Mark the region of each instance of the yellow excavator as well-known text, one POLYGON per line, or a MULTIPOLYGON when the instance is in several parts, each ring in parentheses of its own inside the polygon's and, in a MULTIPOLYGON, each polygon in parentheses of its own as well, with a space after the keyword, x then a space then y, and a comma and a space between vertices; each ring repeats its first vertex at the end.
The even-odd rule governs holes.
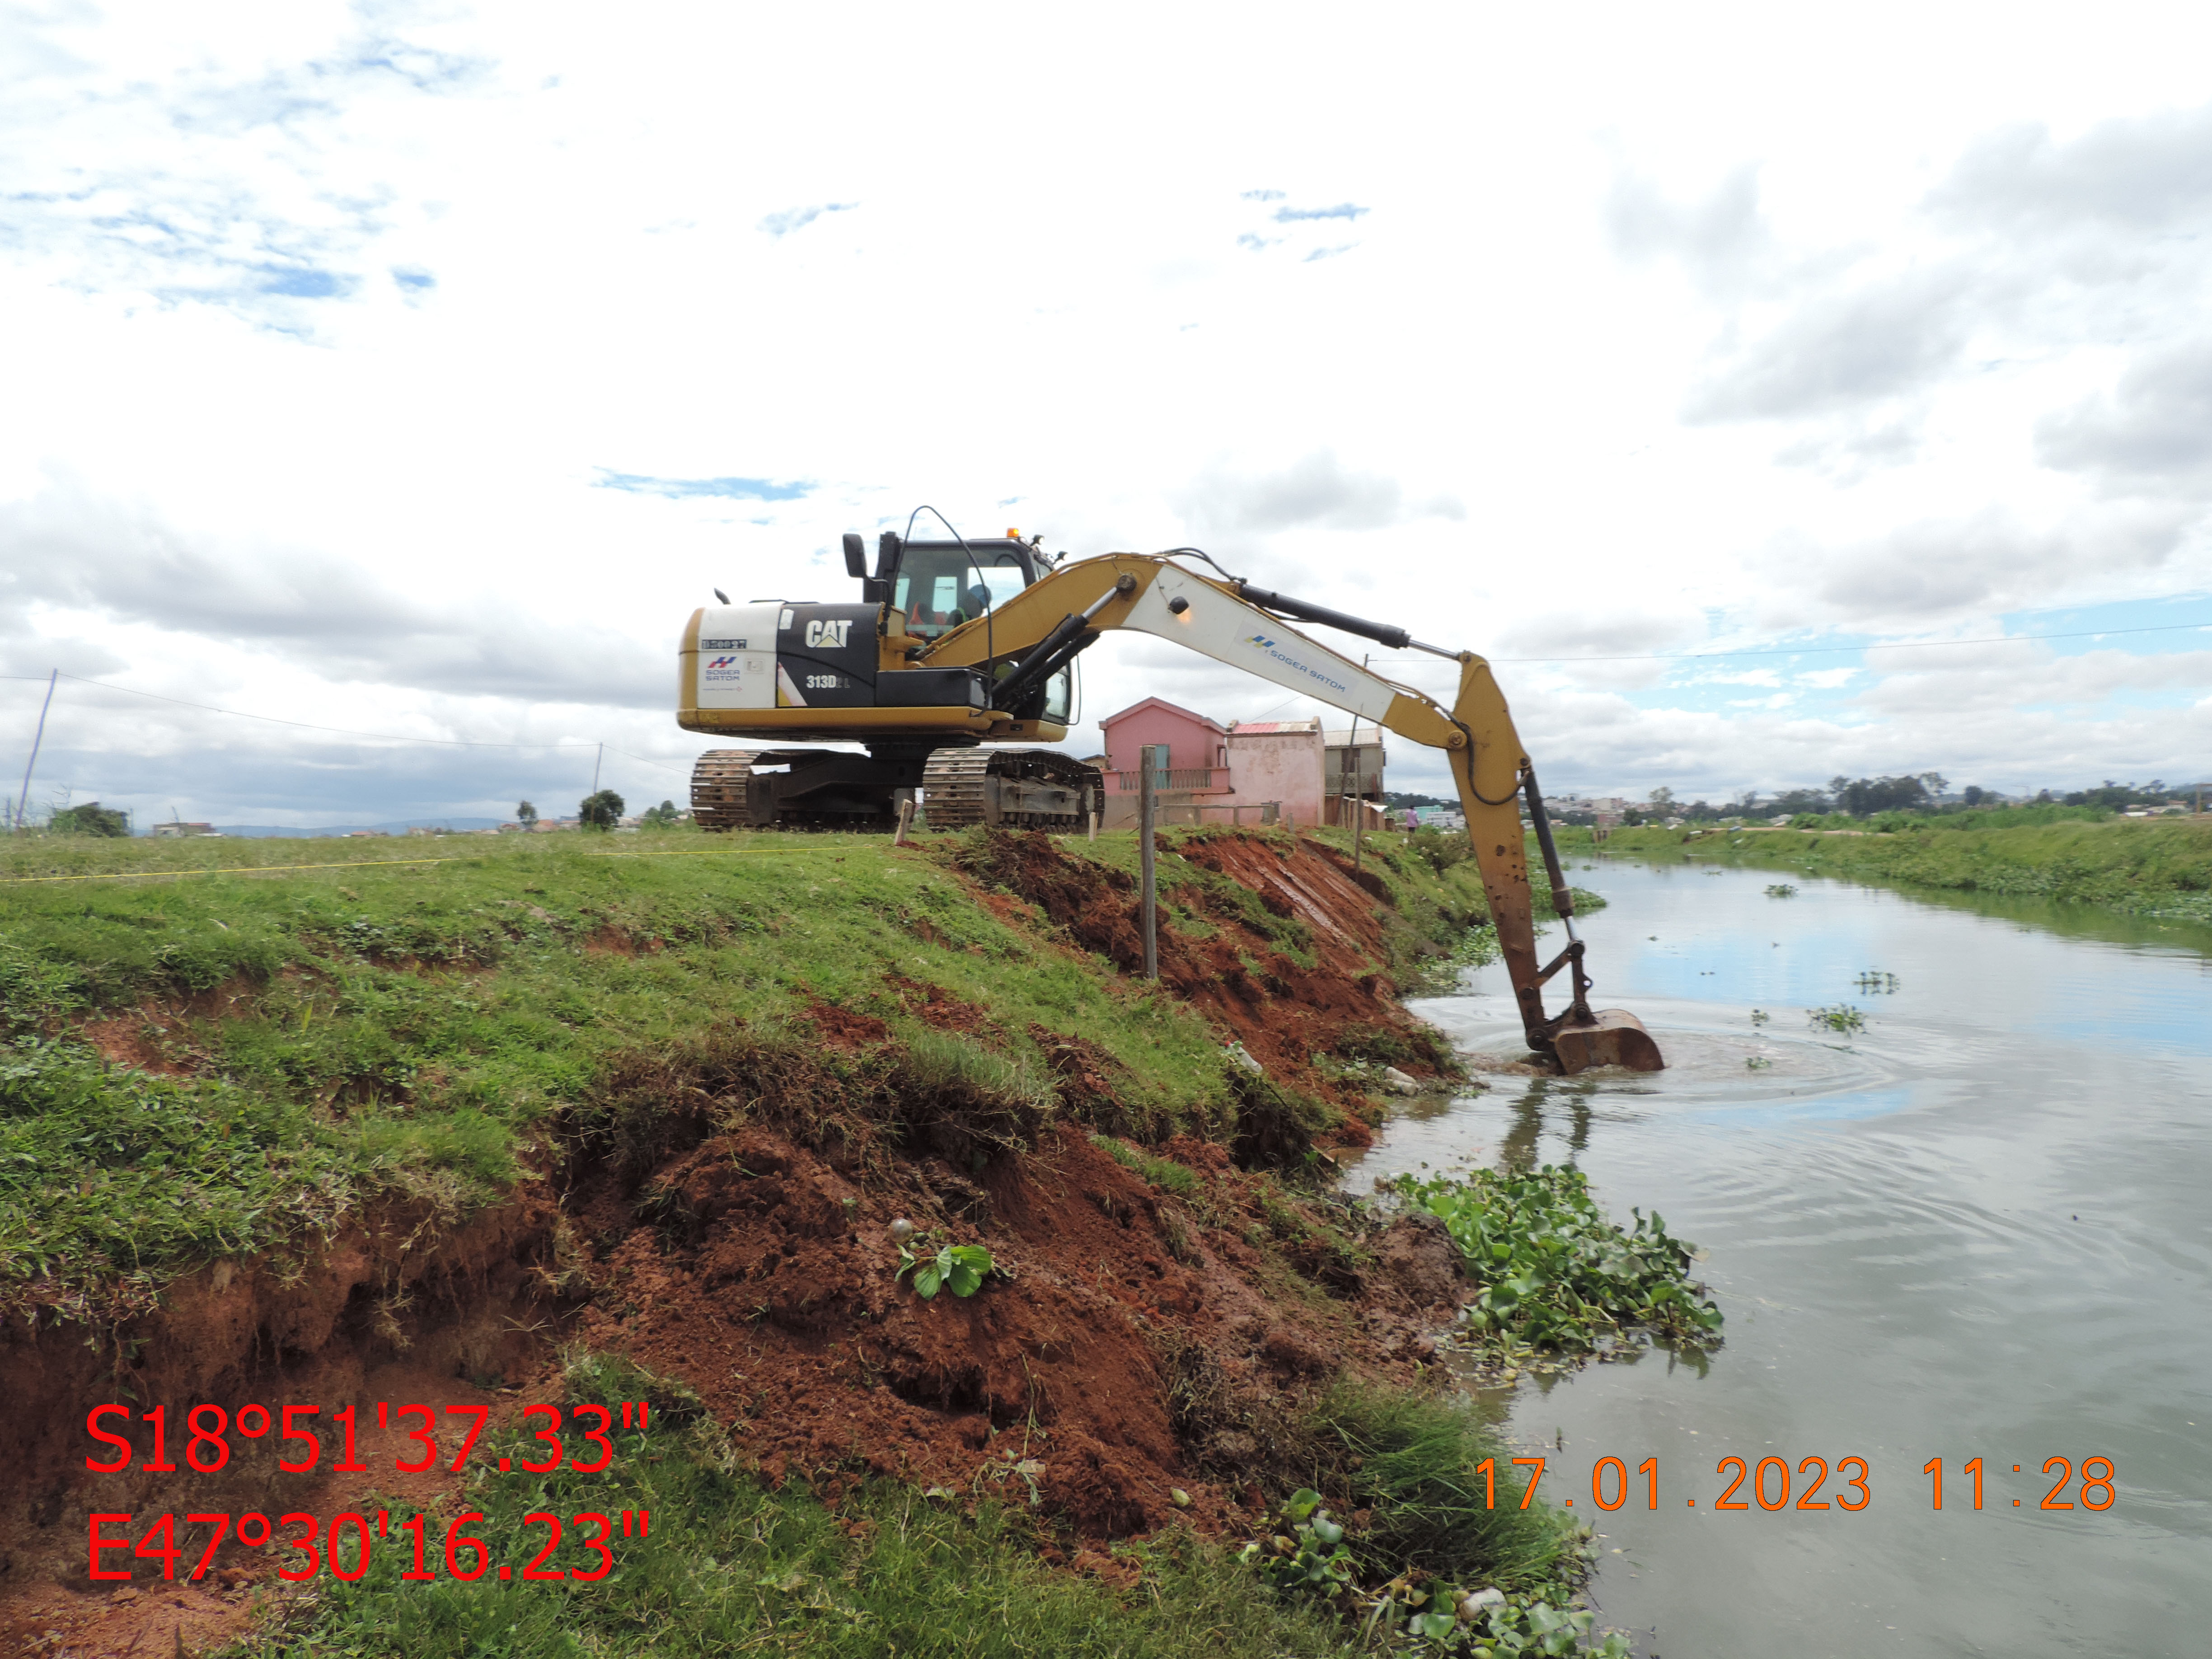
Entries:
POLYGON ((694 612, 681 637, 678 724, 690 731, 770 744, 856 742, 866 750, 787 748, 708 750, 694 767, 694 819, 708 830, 781 827, 889 828, 902 799, 919 799, 932 830, 981 823, 1074 831, 1103 805, 1100 772, 1055 750, 993 746, 1064 740, 1073 717, 1074 659, 1109 629, 1131 629, 1167 639, 1444 752, 1456 787, 1528 1043, 1569 1074, 1606 1064, 1651 1072, 1665 1063, 1639 1020, 1622 1009, 1594 1011, 1571 897, 1534 773, 1486 662, 1476 654, 1423 644, 1407 632, 1269 591, 1227 573, 1198 549, 1109 554, 1066 562, 1010 531, 1006 538, 911 540, 884 532, 871 571, 860 535, 842 538, 848 573, 862 585, 859 604, 726 599, 694 612), (1456 661, 1461 678, 1452 707, 1382 678, 1291 626, 1296 621, 1456 661), (1549 964, 1537 955, 1521 810, 1524 799, 1569 942, 1549 964), (1542 988, 1563 969, 1571 969, 1571 1000, 1558 1015, 1546 1014, 1542 988))

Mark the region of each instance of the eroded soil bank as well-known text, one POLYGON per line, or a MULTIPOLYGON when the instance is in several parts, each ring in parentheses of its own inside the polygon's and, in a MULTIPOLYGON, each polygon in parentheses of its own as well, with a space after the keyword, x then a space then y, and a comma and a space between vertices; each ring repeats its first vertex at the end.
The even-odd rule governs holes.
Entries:
MULTIPOLYGON (((1314 1195, 1329 1146, 1364 1144, 1381 1062, 1431 1077, 1451 1059, 1395 999, 1408 927, 1390 883, 1313 839, 1213 834, 1180 839, 1164 860, 1163 984, 1262 1069, 1217 1052, 1210 1107, 1166 1124, 1123 1057, 1079 1020, 1010 1019, 887 935, 880 956, 833 985, 798 975, 786 1018, 740 1019, 658 1044, 620 1044, 593 1064, 590 1098, 543 1121, 519 1185, 468 1212, 386 1200, 287 1251, 217 1261, 168 1281, 153 1308, 112 1322, 76 1321, 26 1293, 0 1336, 0 1382, 18 1407, 0 1425, 0 1634, 24 1650, 100 1654, 235 1632, 271 1580, 273 1551, 228 1550, 200 1586, 160 1584, 118 1599, 84 1573, 88 1515, 188 1509, 332 1513, 375 1491, 401 1500, 432 1497, 451 1475, 397 1477, 364 1432, 365 1476, 282 1474, 272 1436, 215 1474, 87 1474, 85 1415, 94 1406, 287 1405, 490 1404, 498 1418, 557 1389, 556 1344, 579 1340, 687 1383, 769 1481, 802 1481, 829 1504, 869 1474, 977 1496, 1030 1488, 1069 1555, 1184 1517, 1213 1533, 1245 1528, 1297 1474, 1284 1431, 1301 1403, 1340 1375, 1413 1378, 1462 1286, 1456 1249, 1425 1218, 1380 1224, 1314 1195), (902 1217, 932 1239, 987 1246, 996 1269, 978 1295, 922 1301, 898 1280, 890 1223, 902 1217)), ((1037 835, 975 836, 897 856, 936 871, 1019 938, 1039 967, 1071 963, 1138 1016, 1159 994, 1138 982, 1134 884, 1113 863, 1037 835)), ((94 1041, 116 1065, 186 1075, 222 1054, 220 1024, 254 999, 82 1007, 40 1039, 94 1041)), ((599 906, 564 945, 594 975, 652 973, 670 930, 611 920, 599 906)), ((944 952, 957 921, 942 907, 907 917, 905 940, 944 952)), ((439 977, 439 964, 370 959, 380 973, 439 977)), ((746 945, 772 954, 794 910, 746 945)), ((1421 948, 1439 949, 1433 900, 1421 948)))

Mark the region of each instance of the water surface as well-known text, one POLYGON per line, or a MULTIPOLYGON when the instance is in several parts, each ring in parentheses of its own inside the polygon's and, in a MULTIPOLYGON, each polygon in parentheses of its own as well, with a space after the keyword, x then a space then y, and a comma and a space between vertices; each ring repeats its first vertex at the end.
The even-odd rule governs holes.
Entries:
MULTIPOLYGON (((1616 1215, 1652 1207, 1708 1254, 1700 1266, 1727 1317, 1727 1344, 1701 1372, 1661 1352, 1556 1380, 1525 1379, 1510 1400, 1510 1433, 1550 1460, 1543 1489, 1598 1524, 1606 1553, 1594 1590, 1603 1621, 1638 1632, 1639 1653, 1678 1656, 2212 1654, 2212 934, 2033 904, 1940 901, 1771 871, 1611 860, 1575 872, 1611 903, 1584 923, 1600 1005, 1632 1007, 1659 1038, 1671 1066, 1662 1074, 1489 1079, 1488 1090, 1395 1122, 1351 1178, 1515 1159, 1577 1164, 1616 1215), (1788 1508, 1716 1513, 1726 1456, 1784 1459, 1795 1486, 1788 1508), (1808 1457, 1868 1462, 1864 1509, 1796 1510, 1808 1457), (1610 1455, 1632 1472, 1629 1502, 1610 1515, 1591 1509, 1591 1467, 1610 1455), (2081 1509, 2081 1464, 2096 1455, 2116 1466, 2118 1500, 2102 1513, 2081 1509), (1865 1011, 1868 1029, 1848 1037, 1809 1024, 1808 1010, 1843 1002, 1865 1011), (2051 1456, 2071 1460, 2070 1512, 2043 1510, 2051 1456), (1934 1510, 1926 1462, 1944 1459, 1944 1510, 1934 1510), (1650 1510, 1638 1464, 1657 1458, 1660 1505, 1650 1510), (1859 989, 1865 972, 1897 975, 1895 992, 1859 989), (1984 1459, 1983 1510, 1962 1465, 1984 1459)), ((1466 994, 1416 1005, 1464 1048, 1522 1051, 1502 968, 1469 975, 1466 994)), ((1817 1497, 1859 1498, 1832 1474, 1817 1497)))

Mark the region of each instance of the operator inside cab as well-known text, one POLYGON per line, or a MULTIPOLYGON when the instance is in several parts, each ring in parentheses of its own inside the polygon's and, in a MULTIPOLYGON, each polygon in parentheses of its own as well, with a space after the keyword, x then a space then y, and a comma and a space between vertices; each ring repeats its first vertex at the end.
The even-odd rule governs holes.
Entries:
POLYGON ((1028 586, 1035 575, 1029 559, 1011 550, 975 550, 974 555, 957 544, 908 543, 902 550, 891 603, 906 615, 908 632, 931 639, 980 616, 1028 586))

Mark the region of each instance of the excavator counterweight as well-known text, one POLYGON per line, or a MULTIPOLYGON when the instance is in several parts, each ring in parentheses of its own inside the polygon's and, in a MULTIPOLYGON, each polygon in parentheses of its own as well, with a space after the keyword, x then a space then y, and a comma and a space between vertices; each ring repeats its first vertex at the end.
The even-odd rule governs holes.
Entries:
POLYGON ((694 769, 694 817, 708 830, 783 826, 890 827, 901 802, 918 796, 933 829, 993 824, 1069 831, 1084 828, 1104 804, 1100 771, 1054 750, 999 746, 1062 741, 1073 718, 1074 659, 1108 630, 1149 632, 1443 751, 1452 775, 1528 1043, 1571 1073, 1604 1065, 1647 1072, 1664 1066, 1656 1045, 1632 1013, 1592 1009, 1571 897, 1531 767, 1486 662, 1476 654, 1419 644, 1402 629, 1376 623, 1178 562, 1195 549, 1159 554, 1114 553, 1058 563, 1010 532, 1006 538, 923 542, 883 535, 872 573, 858 535, 845 536, 847 570, 863 585, 860 604, 762 600, 699 609, 684 629, 680 649, 678 721, 685 729, 759 742, 857 742, 866 750, 788 748, 709 750, 694 769), (1326 626, 1457 663, 1461 680, 1452 707, 1378 675, 1291 626, 1293 620, 1326 626), (1569 945, 1548 966, 1539 966, 1522 805, 1524 797, 1569 945), (1571 969, 1569 1006, 1547 1015, 1542 988, 1562 969, 1571 969))

